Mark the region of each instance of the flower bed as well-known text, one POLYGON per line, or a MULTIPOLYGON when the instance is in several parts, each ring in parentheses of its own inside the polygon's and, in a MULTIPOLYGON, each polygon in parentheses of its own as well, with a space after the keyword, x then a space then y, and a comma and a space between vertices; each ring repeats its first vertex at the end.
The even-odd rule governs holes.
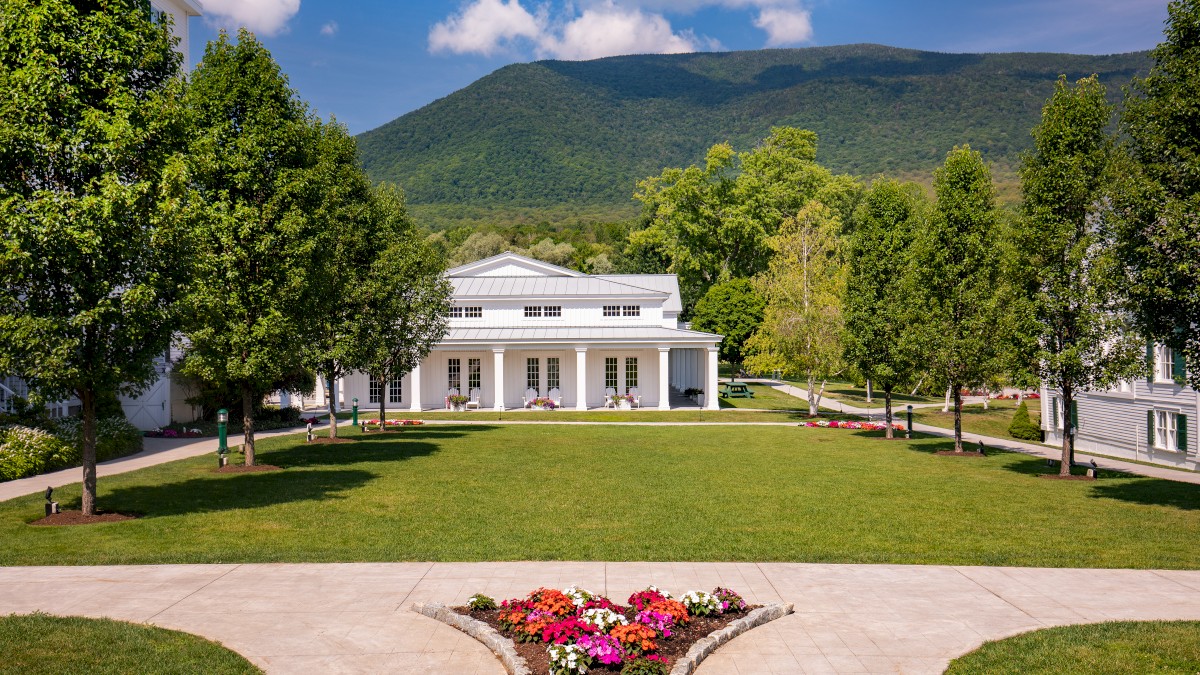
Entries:
POLYGON ((530 408, 537 410, 553 410, 557 408, 556 403, 551 399, 547 397, 534 398, 530 403, 530 408))
POLYGON ((205 436, 204 432, 198 428, 186 428, 182 429, 166 428, 158 428, 143 432, 144 436, 148 437, 171 438, 195 438, 205 436))
POLYGON ((477 594, 464 607, 454 608, 457 612, 487 623, 515 642, 518 654, 524 658, 533 672, 554 675, 572 675, 590 672, 656 675, 666 675, 674 662, 685 654, 694 642, 723 627, 751 609, 738 594, 728 589, 718 588, 711 593, 692 590, 675 600, 668 593, 652 586, 630 596, 623 607, 606 598, 575 587, 562 591, 544 588, 537 589, 524 598, 506 600, 498 605, 490 598, 477 594))
MULTIPOLYGON (((803 426, 811 428, 832 428, 851 429, 875 431, 882 431, 888 429, 885 423, 854 421, 820 420, 805 422, 803 426)), ((900 423, 893 423, 893 429, 903 431, 905 427, 900 423)))
MULTIPOLYGON (((384 420, 384 428, 392 428, 397 427, 422 425, 424 421, 409 419, 396 419, 392 420, 384 420)), ((362 423, 363 430, 380 429, 380 423, 378 419, 369 419, 362 423)))

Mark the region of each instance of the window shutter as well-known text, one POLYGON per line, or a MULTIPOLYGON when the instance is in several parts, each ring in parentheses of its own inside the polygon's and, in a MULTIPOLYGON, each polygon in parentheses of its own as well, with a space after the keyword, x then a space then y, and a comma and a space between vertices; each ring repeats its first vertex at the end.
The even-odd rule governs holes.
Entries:
POLYGON ((1050 401, 1051 421, 1051 432, 1057 429, 1059 425, 1058 410, 1058 397, 1051 397, 1050 401))
POLYGON ((1072 429, 1077 432, 1079 427, 1078 422, 1078 402, 1073 400, 1071 404, 1071 421, 1072 429))
POLYGON ((1154 410, 1147 410, 1147 449, 1154 447, 1155 437, 1155 414, 1154 410))
POLYGON ((1155 364, 1154 345, 1153 341, 1148 341, 1146 347, 1146 362, 1149 372, 1147 378, 1147 383, 1153 383, 1155 378, 1155 364))
POLYGON ((1180 352, 1172 350, 1173 363, 1172 368, 1172 373, 1173 377, 1177 383, 1183 383, 1186 379, 1185 364, 1185 360, 1180 352))
POLYGON ((1188 448, 1187 433, 1187 416, 1183 414, 1178 414, 1176 417, 1177 429, 1177 449, 1182 452, 1186 453, 1188 448))

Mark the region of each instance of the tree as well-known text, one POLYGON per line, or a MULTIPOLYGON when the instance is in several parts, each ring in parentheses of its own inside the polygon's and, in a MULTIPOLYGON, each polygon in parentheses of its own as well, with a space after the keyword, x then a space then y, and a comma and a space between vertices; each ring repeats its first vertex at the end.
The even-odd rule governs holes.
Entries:
POLYGON ((316 266, 311 277, 312 301, 308 309, 308 320, 315 329, 309 348, 308 365, 324 379, 325 391, 330 393, 330 438, 337 438, 334 383, 351 372, 362 369, 367 365, 357 343, 357 325, 365 311, 362 301, 355 296, 382 242, 391 241, 392 233, 376 226, 389 221, 376 205, 370 181, 358 163, 356 143, 343 126, 335 123, 317 124, 318 140, 317 162, 310 172, 310 179, 316 187, 309 190, 319 197, 308 215, 316 221, 316 266))
POLYGON ((1200 389, 1200 220, 1196 216, 1200 208, 1200 75, 1200 0, 1175 0, 1169 4, 1165 40, 1152 51, 1154 63, 1147 77, 1135 80, 1127 93, 1120 125, 1128 138, 1129 163, 1119 172, 1124 178, 1115 198, 1117 251, 1126 268, 1125 290, 1142 333, 1186 355, 1191 385, 1200 389))
MULTIPOLYGON (((1094 75, 1070 86, 1062 76, 1052 97, 1044 107, 1041 122, 1033 130, 1035 149, 1023 156, 1020 170, 1025 216, 1016 234, 1018 258, 1027 264, 1025 283, 1032 309, 1024 332, 1036 338, 1035 369, 1047 386, 1058 391, 1065 411, 1071 411, 1078 392, 1107 387, 1136 370, 1143 345, 1136 339, 1119 306, 1111 272, 1115 267, 1110 245, 1101 234, 1100 222, 1108 208, 1109 171, 1113 145, 1105 130, 1112 116, 1103 87, 1094 75)), ((1073 458, 1074 434, 1072 414, 1064 414, 1060 475, 1069 476, 1073 458)))
POLYGON ((510 242, 503 236, 497 233, 474 232, 456 248, 450 260, 451 266, 460 266, 499 254, 511 248, 510 242))
POLYGON ((402 377, 413 370, 446 335, 452 288, 444 276, 445 265, 421 239, 406 212, 403 197, 398 191, 385 190, 378 195, 381 211, 389 220, 384 227, 393 233, 389 246, 375 260, 360 291, 365 310, 360 316, 356 340, 368 373, 380 383, 379 409, 381 428, 385 417, 385 383, 402 377))
POLYGON ((997 366, 995 354, 1003 338, 1003 327, 998 324, 997 274, 998 270, 997 219, 990 173, 979 153, 963 146, 952 149, 943 166, 934 172, 935 208, 915 244, 914 298, 918 298, 923 309, 914 325, 927 349, 927 359, 933 374, 949 387, 953 398, 955 421, 955 451, 962 451, 962 388, 984 382, 997 366))
POLYGON ((181 155, 187 131, 181 105, 180 57, 168 22, 152 24, 139 1, 86 2, 14 0, 0 4, 0 215, 0 343, 0 372, 20 375, 44 398, 76 396, 82 404, 83 514, 96 513, 97 400, 118 393, 135 394, 158 377, 153 361, 166 353, 176 321, 178 292, 187 272, 187 203, 181 155))
POLYGON ((184 374, 227 385, 241 394, 245 460, 248 465, 255 464, 253 415, 264 394, 284 375, 303 368, 317 325, 308 317, 314 303, 321 301, 319 245, 323 220, 319 215, 321 181, 315 177, 321 132, 265 47, 244 28, 233 45, 225 32, 209 44, 186 92, 186 103, 197 130, 188 153, 193 185, 206 204, 197 231, 196 273, 187 296, 186 353, 181 369, 184 374))
POLYGON ((912 382, 921 366, 919 334, 913 329, 915 308, 908 291, 912 269, 911 244, 919 225, 926 215, 927 207, 921 188, 914 184, 903 185, 895 181, 883 180, 875 183, 866 193, 855 215, 855 228, 849 239, 847 256, 848 278, 844 302, 845 340, 845 359, 874 385, 883 389, 888 438, 892 438, 892 397, 895 389, 912 382))
POLYGON ((767 302, 761 326, 746 344, 750 354, 746 361, 756 371, 781 370, 800 374, 806 378, 810 416, 817 416, 826 381, 839 369, 841 363, 843 322, 841 309, 845 290, 845 270, 840 243, 841 219, 828 207, 814 200, 802 208, 797 215, 784 221, 778 233, 768 241, 773 253, 768 270, 755 278, 756 289, 767 302))
POLYGON ((745 343, 758 328, 763 318, 765 302, 756 290, 752 281, 743 277, 712 285, 706 294, 697 304, 693 314, 692 327, 697 330, 712 332, 725 336, 720 345, 720 358, 730 363, 735 375, 745 360, 745 343))

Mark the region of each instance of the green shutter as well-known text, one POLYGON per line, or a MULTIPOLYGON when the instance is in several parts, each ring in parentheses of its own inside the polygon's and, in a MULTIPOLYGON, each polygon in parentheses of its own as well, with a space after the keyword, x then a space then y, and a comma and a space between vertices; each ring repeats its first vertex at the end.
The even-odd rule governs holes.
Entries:
POLYGON ((1172 355, 1173 361, 1172 370, 1173 378, 1177 383, 1181 384, 1186 381, 1185 360, 1182 353, 1172 350, 1172 355))
POLYGON ((1051 417, 1051 426, 1050 430, 1053 431, 1057 429, 1059 425, 1058 422, 1058 401, 1057 397, 1051 397, 1050 401, 1051 417))
POLYGON ((1155 421, 1155 412, 1152 410, 1147 410, 1147 449, 1154 447, 1155 437, 1155 431, 1154 427, 1155 421))
POLYGON ((1188 451, 1187 431, 1187 416, 1183 414, 1178 414, 1176 417, 1177 429, 1177 449, 1185 453, 1188 451))
POLYGON ((1071 422, 1072 428, 1077 432, 1079 427, 1078 416, 1078 402, 1073 400, 1071 404, 1071 422))
POLYGON ((1154 371, 1155 367, 1154 346, 1153 341, 1148 341, 1146 347, 1146 361, 1148 372, 1147 379, 1147 383, 1153 383, 1155 375, 1154 371))

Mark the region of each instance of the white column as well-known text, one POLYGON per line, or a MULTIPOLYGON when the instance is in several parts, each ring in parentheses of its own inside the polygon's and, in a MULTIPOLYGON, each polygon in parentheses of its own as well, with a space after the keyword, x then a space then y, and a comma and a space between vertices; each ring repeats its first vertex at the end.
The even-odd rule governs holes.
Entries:
POLYGON ((712 347, 707 350, 708 352, 705 393, 705 408, 711 410, 715 410, 719 409, 718 375, 718 348, 712 347))
POLYGON ((289 408, 291 405, 291 401, 289 392, 285 390, 280 390, 280 408, 283 409, 289 408))
POLYGON ((587 395, 588 391, 587 380, 587 371, 586 362, 588 349, 584 347, 582 348, 576 348, 576 376, 577 382, 576 405, 576 410, 587 410, 587 395))
MULTIPOLYGON (((410 411, 419 412, 422 410, 421 396, 421 365, 419 364, 410 372, 410 411)), ((380 391, 381 397, 387 396, 387 382, 381 383, 380 391)))
POLYGON ((495 410, 500 411, 504 411, 504 381, 505 377, 504 364, 504 355, 505 351, 503 348, 493 349, 494 359, 494 380, 495 410))
POLYGON ((658 408, 661 410, 670 410, 669 391, 669 361, 670 347, 658 347, 659 363, 659 401, 658 408))

